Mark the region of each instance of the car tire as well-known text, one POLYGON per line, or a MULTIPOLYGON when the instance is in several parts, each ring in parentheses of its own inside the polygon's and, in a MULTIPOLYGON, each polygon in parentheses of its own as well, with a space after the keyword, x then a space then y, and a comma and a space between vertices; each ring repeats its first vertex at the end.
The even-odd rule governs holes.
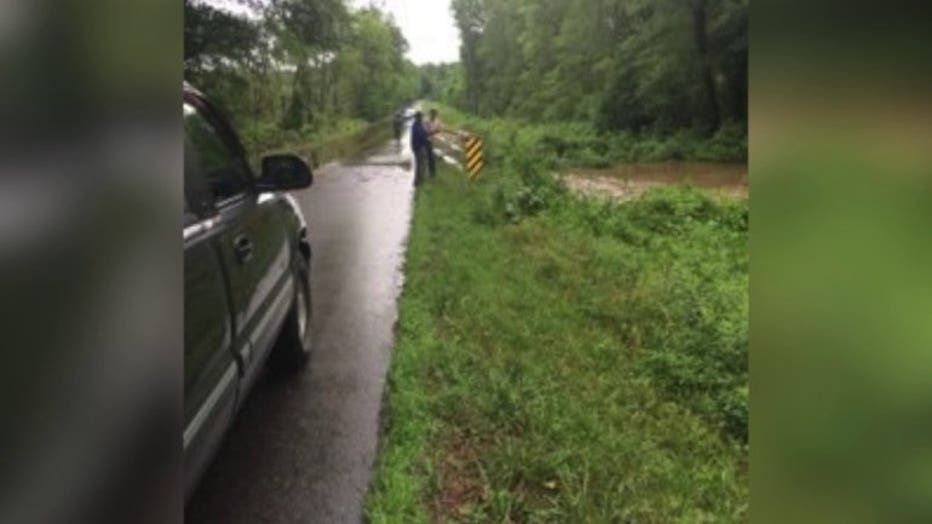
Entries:
POLYGON ((311 346, 311 319, 312 319, 308 264, 304 257, 300 255, 295 274, 293 303, 269 359, 269 366, 273 372, 284 374, 294 373, 304 367, 310 358, 311 346))

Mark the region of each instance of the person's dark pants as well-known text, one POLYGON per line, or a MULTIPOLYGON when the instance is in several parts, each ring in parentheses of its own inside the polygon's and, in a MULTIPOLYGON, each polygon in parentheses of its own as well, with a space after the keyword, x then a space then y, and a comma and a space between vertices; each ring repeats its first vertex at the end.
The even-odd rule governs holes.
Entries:
POLYGON ((429 155, 427 146, 414 150, 415 176, 413 185, 418 186, 426 179, 428 167, 428 161, 429 155))
POLYGON ((432 144, 429 144, 426 149, 427 149, 427 155, 428 167, 430 178, 434 178, 436 175, 436 155, 433 148, 432 144))

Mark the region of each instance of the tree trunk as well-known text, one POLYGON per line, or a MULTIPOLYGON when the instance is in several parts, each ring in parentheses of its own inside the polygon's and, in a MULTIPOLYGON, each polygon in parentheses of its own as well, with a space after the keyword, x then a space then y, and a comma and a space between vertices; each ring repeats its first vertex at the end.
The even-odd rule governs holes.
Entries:
POLYGON ((717 129, 720 124, 720 115, 718 105, 718 100, 712 68, 712 62, 708 42, 706 0, 692 0, 692 14, 696 47, 699 60, 704 102, 703 115, 704 125, 711 130, 717 129))

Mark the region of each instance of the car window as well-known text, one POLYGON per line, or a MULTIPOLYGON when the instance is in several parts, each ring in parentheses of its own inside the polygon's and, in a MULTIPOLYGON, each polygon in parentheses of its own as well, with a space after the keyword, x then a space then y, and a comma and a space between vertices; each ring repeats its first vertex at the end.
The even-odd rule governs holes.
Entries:
POLYGON ((185 139, 185 183, 192 195, 204 201, 198 202, 198 207, 220 204, 243 194, 248 190, 248 172, 243 162, 224 142, 211 123, 190 105, 184 104, 185 139))

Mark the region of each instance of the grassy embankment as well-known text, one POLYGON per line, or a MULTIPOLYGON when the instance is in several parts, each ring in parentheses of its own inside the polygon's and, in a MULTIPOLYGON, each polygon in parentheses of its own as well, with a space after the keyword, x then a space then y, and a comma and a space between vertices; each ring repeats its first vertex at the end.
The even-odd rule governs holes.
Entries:
POLYGON ((461 173, 447 168, 418 194, 409 247, 398 340, 390 372, 386 425, 376 476, 366 511, 376 523, 444 521, 483 522, 734 522, 748 519, 747 383, 748 299, 747 202, 717 203, 691 188, 662 188, 624 205, 573 198, 548 172, 554 159, 543 158, 534 140, 495 132, 486 135, 494 160, 479 184, 467 185, 461 173), (507 158, 493 153, 507 149, 507 158))

